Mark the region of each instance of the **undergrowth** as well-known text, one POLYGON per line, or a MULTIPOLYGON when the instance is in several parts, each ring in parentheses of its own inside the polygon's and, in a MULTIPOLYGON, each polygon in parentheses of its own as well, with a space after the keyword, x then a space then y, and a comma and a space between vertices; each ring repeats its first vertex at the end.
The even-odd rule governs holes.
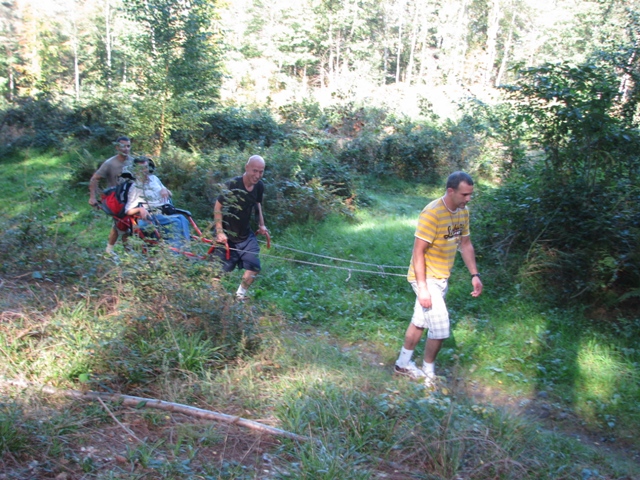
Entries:
POLYGON ((526 403, 545 398, 551 408, 571 411, 580 427, 634 445, 634 426, 638 424, 637 320, 620 318, 606 326, 587 320, 580 311, 543 308, 520 295, 517 286, 493 279, 489 267, 481 269, 486 292, 473 300, 468 274, 461 263, 457 264, 447 299, 455 325, 439 357, 438 373, 446 378, 445 386, 434 393, 390 373, 411 311, 413 296, 404 276, 409 259, 417 213, 440 189, 386 183, 366 194, 369 207, 358 212, 357 222, 333 215, 325 222, 291 226, 273 238, 272 250, 263 249, 263 273, 252 288, 249 303, 236 303, 231 295, 239 279, 238 272, 222 277, 215 263, 189 260, 156 247, 144 256, 137 248, 115 260, 101 253, 110 223, 87 208, 85 194, 59 187, 68 174, 63 161, 41 156, 10 164, 2 200, 15 199, 3 217, 0 337, 0 392, 0 462, 7 478, 305 478, 312 479, 419 478, 442 479, 549 478, 636 478, 640 473, 632 458, 624 459, 583 444, 538 422, 468 396, 469 385, 480 383, 526 403), (309 438, 296 442, 159 410, 127 408, 116 402, 88 403, 41 391, 39 385, 150 397, 250 418, 309 438), (325 256, 311 260, 324 266, 308 265, 310 251, 325 256), (38 168, 50 162, 50 169, 40 177, 38 168), (336 258, 358 261, 346 266, 336 258))

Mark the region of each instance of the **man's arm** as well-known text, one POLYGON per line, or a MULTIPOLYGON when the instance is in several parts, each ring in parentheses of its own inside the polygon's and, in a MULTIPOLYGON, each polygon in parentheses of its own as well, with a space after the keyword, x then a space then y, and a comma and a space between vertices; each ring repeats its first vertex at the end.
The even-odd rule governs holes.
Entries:
POLYGON ((132 216, 139 216, 141 219, 146 220, 150 217, 150 215, 148 211, 144 206, 140 205, 141 206, 137 207, 127 210, 126 214, 132 216))
MULTIPOLYGON (((463 260, 468 269, 470 274, 474 275, 478 273, 476 262, 474 247, 473 246, 469 235, 462 237, 461 241, 460 250, 463 260)), ((473 290, 471 295, 475 297, 479 296, 482 292, 483 286, 479 276, 473 276, 472 279, 473 290)))
POLYGON ((156 176, 156 178, 160 186, 159 193, 161 197, 164 202, 168 202, 170 198, 171 196, 172 198, 172 192, 164 185, 160 179, 156 176))
POLYGON ((259 223, 258 233, 264 235, 269 232, 265 226, 265 224, 262 211, 261 203, 256 203, 258 215, 258 225, 259 223))
POLYGON ((226 243, 228 240, 223 228, 223 207, 219 200, 216 200, 214 208, 214 221, 216 233, 216 241, 219 243, 226 243))
POLYGON ((145 207, 146 201, 144 197, 141 189, 134 184, 129 190, 128 195, 127 202, 125 206, 125 210, 127 215, 136 216, 140 217, 141 219, 146 220, 150 217, 150 213, 145 207))
POLYGON ((417 297, 420 304, 423 308, 431 308, 432 303, 431 296, 426 283, 426 273, 425 254, 430 245, 430 243, 417 237, 415 237, 412 255, 414 271, 415 273, 418 291, 417 297))
POLYGON ((98 173, 94 173, 91 178, 89 184, 89 190, 90 194, 89 203, 92 206, 96 206, 98 203, 96 196, 99 181, 102 177, 98 173))

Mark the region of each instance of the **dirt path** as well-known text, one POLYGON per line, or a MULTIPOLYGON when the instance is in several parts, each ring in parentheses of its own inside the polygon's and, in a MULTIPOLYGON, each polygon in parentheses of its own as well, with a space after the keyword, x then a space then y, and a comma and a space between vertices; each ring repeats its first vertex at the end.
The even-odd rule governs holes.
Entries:
POLYGON ((594 431, 586 428, 581 424, 580 417, 567 406, 554 403, 547 392, 541 391, 533 398, 510 395, 501 390, 472 381, 467 383, 462 380, 458 389, 468 397, 481 404, 485 404, 500 408, 519 416, 525 416, 540 423, 548 430, 561 433, 574 438, 583 443, 609 454, 621 456, 640 465, 640 448, 625 440, 616 438, 609 432, 594 431))
MULTIPOLYGON (((613 455, 640 464, 640 447, 622 439, 617 438, 609 432, 589 430, 582 425, 580 418, 569 406, 556 403, 548 392, 540 391, 533 397, 511 395, 503 390, 457 375, 454 380, 451 370, 445 369, 445 385, 453 396, 463 395, 476 403, 502 409, 504 411, 517 416, 524 416, 538 423, 549 431, 556 432, 576 439, 586 445, 597 449, 607 455, 613 455)), ((393 366, 385 364, 381 356, 367 344, 342 346, 344 353, 357 351, 363 362, 373 367, 390 371, 393 366)))

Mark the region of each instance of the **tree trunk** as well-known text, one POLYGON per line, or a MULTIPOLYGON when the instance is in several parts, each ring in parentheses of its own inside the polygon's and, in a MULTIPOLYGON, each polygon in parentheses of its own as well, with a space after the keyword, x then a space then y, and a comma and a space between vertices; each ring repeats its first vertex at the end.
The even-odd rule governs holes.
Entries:
POLYGON ((404 9, 405 5, 405 0, 398 2, 398 40, 396 59, 396 67, 395 82, 399 84, 400 80, 401 65, 400 63, 401 59, 403 36, 404 9))
POLYGON ((111 16, 110 0, 105 0, 104 12, 105 14, 105 48, 106 52, 107 86, 108 90, 111 90, 112 84, 112 44, 110 14, 111 16))
POLYGON ((336 40, 336 54, 334 62, 335 63, 334 72, 334 84, 336 83, 340 75, 341 45, 341 32, 342 31, 338 30, 336 40))
POLYGON ((415 52, 417 43, 419 24, 418 20, 419 8, 419 3, 417 0, 414 4, 414 13, 413 17, 410 44, 410 51, 409 60, 406 72, 405 78, 407 85, 411 85, 412 81, 412 77, 414 65, 415 52))
POLYGON ((486 59, 484 67, 483 84, 485 85, 489 85, 496 57, 496 48, 500 17, 500 0, 493 0, 490 12, 489 11, 486 48, 486 59))
POLYGON ((504 46, 503 56, 501 61, 501 65, 495 80, 495 86, 498 87, 502 82, 502 78, 506 69, 508 63, 509 53, 511 47, 515 25, 516 15, 516 11, 514 7, 508 36, 504 46))
POLYGON ((333 27, 333 23, 330 19, 329 26, 329 30, 328 34, 329 36, 328 40, 329 50, 328 69, 328 73, 329 81, 326 83, 332 83, 334 75, 334 65, 333 42, 333 33, 332 31, 333 27))
POLYGON ((463 83, 461 78, 464 74, 464 68, 468 44, 466 40, 466 34, 468 26, 467 11, 466 10, 469 0, 462 0, 460 4, 456 23, 458 30, 453 37, 455 38, 453 47, 455 52, 454 56, 455 58, 452 68, 452 72, 451 81, 463 83))
POLYGON ((14 97, 13 93, 15 88, 15 82, 13 70, 13 64, 10 64, 8 70, 9 78, 9 82, 8 86, 9 88, 8 97, 9 101, 13 101, 14 97))
POLYGON ((430 48, 428 39, 429 31, 426 27, 429 23, 430 6, 422 11, 422 17, 418 20, 423 27, 421 29, 421 34, 419 42, 421 46, 420 57, 420 64, 418 76, 419 81, 423 81, 427 85, 428 81, 429 70, 427 66, 427 57, 430 51, 430 48))
POLYGON ((74 13, 72 19, 73 36, 72 34, 72 45, 74 61, 74 80, 75 96, 77 102, 80 98, 80 77, 78 55, 78 43, 77 24, 74 13))

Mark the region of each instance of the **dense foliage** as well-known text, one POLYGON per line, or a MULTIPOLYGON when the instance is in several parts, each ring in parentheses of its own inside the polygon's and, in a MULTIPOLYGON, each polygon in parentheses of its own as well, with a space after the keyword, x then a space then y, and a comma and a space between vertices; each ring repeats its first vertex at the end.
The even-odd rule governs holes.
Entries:
POLYGON ((34 392, 0 385, 8 400, 0 405, 0 464, 17 477, 86 475, 149 475, 161 478, 254 478, 254 473, 311 478, 363 478, 386 474, 481 478, 636 478, 637 465, 617 468, 602 451, 597 455, 528 421, 526 425, 473 398, 478 383, 534 412, 537 404, 556 432, 577 422, 609 438, 637 444, 640 269, 640 133, 640 83, 638 2, 553 2, 482 0, 333 0, 329 1, 99 0, 6 0, 0 6, 0 157, 5 210, 0 240, 2 376, 73 388, 144 394, 265 419, 312 438, 308 443, 263 444, 247 435, 233 448, 230 436, 174 416, 149 414, 128 423, 118 403, 96 407, 50 403, 34 392), (246 305, 232 299, 238 276, 221 275, 216 262, 195 262, 156 247, 139 256, 140 242, 119 258, 102 254, 109 222, 86 204, 87 182, 99 163, 113 154, 113 140, 122 133, 132 136, 134 154, 151 154, 177 205, 190 210, 208 237, 213 204, 225 180, 240 174, 251 153, 266 157, 264 214, 270 231, 283 245, 261 255, 265 265, 246 305), (479 299, 468 296, 468 272, 455 268, 448 298, 456 333, 444 344, 438 367, 449 379, 437 393, 389 376, 413 298, 404 278, 416 215, 429 198, 442 194, 444 177, 461 168, 477 179, 471 208, 474 243, 486 290, 479 299), (112 419, 118 436, 100 436, 112 419), (110 448, 94 455, 95 438, 110 448))
POLYGON ((439 11, 432 2, 302 2, 296 5, 247 1, 222 6, 207 0, 188 1, 189 9, 170 1, 88 3, 75 13, 73 1, 51 4, 60 21, 54 21, 32 2, 15 0, 2 5, 5 33, 14 32, 21 41, 5 36, 1 64, 5 71, 5 102, 0 115, 1 154, 14 154, 28 146, 74 152, 78 159, 71 177, 72 185, 85 185, 95 165, 110 153, 108 145, 119 133, 133 136, 135 153, 154 153, 165 181, 198 216, 208 217, 223 180, 240 173, 250 151, 268 157, 267 200, 273 229, 324 218, 333 211, 349 215, 368 198, 357 186, 357 178, 370 175, 437 183, 453 169, 464 169, 500 188, 483 189, 483 203, 476 213, 483 226, 478 232, 490 258, 538 288, 549 281, 560 297, 614 302, 639 296, 637 178, 639 168, 637 18, 617 1, 608 6, 591 4, 580 10, 561 2, 555 8, 571 17, 571 24, 546 30, 534 5, 524 2, 521 6, 537 21, 526 27, 515 15, 518 6, 476 2, 467 10, 458 1, 439 11), (481 95, 469 95, 455 116, 439 117, 442 92, 452 90, 455 82, 484 87, 481 95), (367 84, 418 86, 421 82, 434 88, 420 91, 411 101, 410 116, 393 104, 418 90, 386 89, 382 99, 364 91, 367 84), (515 47, 543 30, 548 33, 546 44, 536 46, 526 62, 515 47), (589 33, 589 43, 581 46, 571 41, 570 26, 589 33), (534 64, 532 59, 556 60, 560 46, 569 61, 534 64), (40 28, 38 35, 29 36, 26 27, 32 19, 40 28), (489 84, 511 82, 499 92, 487 90, 489 84), (260 58, 279 65, 277 71, 256 63, 260 58), (257 106, 244 104, 250 91, 257 106), (332 101, 318 100, 330 92, 332 101), (458 32, 450 30, 454 16, 458 32), (488 56, 472 57, 481 50, 488 56))
POLYGON ((524 278, 535 279, 536 287, 542 290, 562 301, 578 298, 594 298, 612 303, 639 295, 640 273, 639 253, 640 225, 640 208, 635 200, 640 194, 637 179, 640 172, 640 136, 636 117, 627 113, 637 111, 636 86, 628 92, 620 91, 620 80, 613 72, 624 58, 610 56, 596 63, 547 65, 523 71, 518 83, 508 88, 508 97, 512 103, 508 115, 516 118, 523 135, 518 142, 528 153, 513 156, 504 173, 502 186, 486 196, 483 202, 484 236, 494 247, 495 256, 505 259, 510 256, 519 264, 519 274, 524 278))

